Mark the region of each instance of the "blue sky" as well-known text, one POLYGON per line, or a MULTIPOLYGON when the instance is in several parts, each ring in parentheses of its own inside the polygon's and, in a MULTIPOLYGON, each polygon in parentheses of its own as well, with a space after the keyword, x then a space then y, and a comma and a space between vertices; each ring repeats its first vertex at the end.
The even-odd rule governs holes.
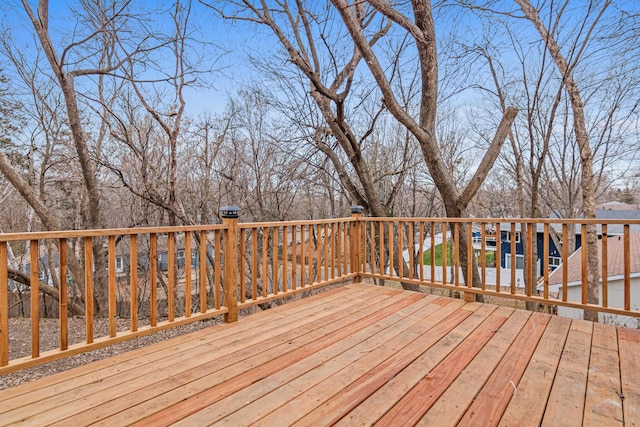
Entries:
MULTIPOLYGON (((244 58, 244 53, 250 45, 255 46, 255 40, 250 39, 251 31, 245 24, 240 31, 231 30, 232 25, 222 22, 211 10, 194 1, 190 18, 193 37, 207 44, 198 43, 193 45, 193 53, 201 58, 202 68, 207 69, 213 68, 214 72, 208 77, 201 75, 197 79, 206 83, 205 87, 194 87, 186 89, 187 107, 190 114, 196 115, 202 111, 221 111, 225 106, 227 96, 236 91, 239 85, 252 79, 252 73, 244 58)), ((35 55, 33 36, 34 32, 28 17, 19 0, 3 0, 3 5, 0 9, 0 20, 3 30, 8 31, 17 49, 32 59, 35 55)), ((49 11, 49 23, 51 38, 59 53, 70 43, 72 33, 85 34, 78 19, 74 15, 74 10, 80 6, 77 0, 51 0, 49 11)), ((134 0, 135 7, 151 11, 143 17, 148 20, 146 24, 151 31, 171 30, 172 23, 167 12, 171 7, 171 1, 146 1, 134 0)), ((32 10, 37 13, 37 2, 30 0, 32 10)), ((169 69, 174 65, 169 57, 166 65, 169 69)), ((8 67, 4 67, 7 74, 12 74, 8 67)), ((75 40, 82 37, 75 36, 75 40)))

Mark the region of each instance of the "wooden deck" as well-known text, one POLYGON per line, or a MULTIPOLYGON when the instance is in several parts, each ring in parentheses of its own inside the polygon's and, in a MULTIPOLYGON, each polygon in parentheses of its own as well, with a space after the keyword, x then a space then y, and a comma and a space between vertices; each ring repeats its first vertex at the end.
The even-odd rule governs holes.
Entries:
POLYGON ((130 425, 290 425, 438 425, 511 426, 542 425, 640 425, 640 332, 496 306, 358 284, 350 285, 241 319, 238 323, 220 325, 0 392, 0 424, 53 425, 75 426, 96 423, 109 426, 130 425))

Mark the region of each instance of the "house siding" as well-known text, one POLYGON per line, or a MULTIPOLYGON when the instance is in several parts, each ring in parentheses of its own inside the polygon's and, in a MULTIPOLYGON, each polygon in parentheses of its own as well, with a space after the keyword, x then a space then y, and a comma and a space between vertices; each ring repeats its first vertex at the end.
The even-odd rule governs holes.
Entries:
MULTIPOLYGON (((624 308, 624 283, 622 279, 609 280, 607 287, 608 293, 608 305, 611 307, 620 308, 624 308)), ((599 313, 599 321, 608 324, 632 328, 640 328, 640 319, 635 317, 605 313, 599 313)), ((640 310, 640 277, 631 277, 630 296, 631 309, 636 310, 640 310)), ((583 319, 584 310, 580 309, 558 306, 558 315, 565 317, 576 319, 583 319)), ((567 300, 573 302, 581 302, 581 285, 568 286, 567 300)), ((600 283, 600 298, 599 303, 602 304, 602 286, 600 283)), ((562 299, 562 290, 560 290, 558 299, 562 299)))
MULTIPOLYGON (((509 239, 509 231, 501 231, 501 249, 500 264, 502 268, 507 268, 507 257, 511 255, 511 241, 509 239)), ((543 258, 544 250, 544 232, 537 232, 536 235, 537 259, 538 263, 538 274, 540 278, 544 273, 544 262, 543 258)), ((549 235, 549 257, 561 258, 562 255, 549 235)), ((524 247, 522 239, 515 244, 516 256, 524 256, 524 247)), ((572 253, 581 247, 581 234, 576 234, 575 248, 568 253, 572 253)), ((555 269, 558 266, 550 266, 551 269, 555 269)))

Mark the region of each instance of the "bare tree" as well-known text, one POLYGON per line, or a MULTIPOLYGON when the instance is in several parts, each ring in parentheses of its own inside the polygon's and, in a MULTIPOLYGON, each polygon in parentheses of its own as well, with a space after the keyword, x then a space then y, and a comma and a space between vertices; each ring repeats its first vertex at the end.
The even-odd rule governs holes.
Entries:
MULTIPOLYGON (((368 133, 358 137, 350 123, 346 114, 349 98, 354 84, 356 68, 362 58, 359 50, 355 48, 340 51, 340 35, 331 28, 333 20, 329 17, 322 15, 322 8, 301 2, 281 2, 280 7, 271 7, 265 2, 258 3, 248 0, 233 2, 229 2, 221 7, 209 5, 227 19, 242 20, 266 26, 272 31, 280 44, 287 52, 288 59, 307 79, 312 99, 322 115, 327 127, 318 128, 314 141, 316 148, 326 154, 336 169, 344 186, 355 203, 363 205, 368 212, 375 216, 384 216, 385 210, 375 185, 373 176, 362 151, 362 145, 368 133), (357 182, 353 181, 345 166, 330 144, 330 139, 335 139, 340 146, 354 171, 357 182), (236 8, 230 11, 231 6, 236 8)), ((375 29, 366 43, 374 46, 388 30, 388 25, 375 29)), ((362 25, 367 26, 368 19, 363 17, 362 25)))
MULTIPOLYGON (((436 135, 436 117, 438 94, 438 59, 436 45, 436 34, 430 1, 416 0, 412 2, 411 11, 404 12, 401 5, 395 7, 389 2, 374 0, 367 2, 392 22, 404 30, 414 41, 417 51, 422 83, 419 116, 417 120, 405 111, 399 102, 384 68, 365 35, 365 28, 362 24, 362 17, 370 15, 364 2, 349 3, 345 0, 331 0, 338 10, 354 42, 361 53, 383 96, 384 103, 389 112, 412 133, 420 145, 424 159, 436 186, 442 197, 447 215, 451 217, 463 217, 470 202, 480 187, 492 167, 509 132, 510 127, 517 114, 517 110, 512 107, 507 108, 493 140, 486 152, 475 173, 463 189, 459 191, 454 180, 443 159, 436 135)), ((477 267, 473 268, 473 277, 467 277, 467 259, 471 258, 474 265, 476 260, 467 253, 467 233, 462 227, 459 234, 461 263, 466 282, 478 287, 481 283, 477 267)))
MULTIPOLYGON (((73 226, 84 228, 102 228, 105 224, 101 206, 101 183, 99 178, 100 150, 106 136, 104 121, 93 122, 89 117, 101 100, 108 100, 104 104, 108 106, 113 102, 113 94, 103 95, 101 91, 109 89, 104 84, 104 77, 118 75, 132 59, 146 57, 155 47, 144 32, 129 31, 134 25, 143 24, 141 15, 136 16, 132 10, 132 2, 127 0, 111 2, 107 4, 82 1, 68 11, 76 22, 75 31, 66 35, 67 44, 53 42, 66 28, 51 28, 49 20, 49 1, 40 0, 35 10, 27 0, 23 0, 22 8, 34 30, 33 45, 28 48, 32 57, 28 59, 23 54, 23 48, 11 43, 8 29, 3 40, 4 53, 15 64, 25 60, 36 60, 32 68, 16 66, 16 72, 32 92, 35 104, 44 106, 39 123, 45 123, 44 116, 56 122, 56 127, 67 132, 72 161, 66 164, 77 166, 79 180, 69 180, 76 198, 84 201, 77 211, 81 219, 73 226), (48 92, 38 91, 35 83, 41 76, 50 86, 48 92), (51 93, 59 94, 62 108, 47 101, 51 93), (124 34, 128 35, 125 42, 124 34)), ((38 183, 30 173, 25 180, 12 162, 3 155, 2 160, 2 172, 34 209, 46 229, 61 229, 65 226, 60 219, 68 216, 54 211, 51 201, 41 198, 51 189, 46 187, 41 175, 38 183), (33 185, 41 186, 37 192, 33 185)), ((96 311, 101 313, 105 311, 107 303, 106 280, 106 262, 102 239, 93 239, 94 260, 95 302, 96 311)), ((83 276, 70 265, 75 282, 83 283, 83 276)), ((43 153, 44 165, 57 154, 54 150, 43 153)))
MULTIPOLYGON (((573 128, 580 153, 581 173, 581 183, 584 218, 589 219, 596 219, 595 198, 595 187, 593 165, 593 156, 585 119, 584 103, 581 96, 581 91, 573 72, 594 32, 600 19, 612 2, 608 0, 597 2, 591 1, 589 6, 590 16, 581 23, 584 33, 577 45, 570 62, 563 53, 555 37, 554 33, 565 9, 569 5, 567 0, 552 12, 556 14, 554 18, 550 15, 552 27, 545 24, 542 20, 537 9, 533 7, 529 0, 514 0, 520 7, 526 18, 534 25, 562 76, 563 86, 569 97, 573 115, 573 128)), ((587 248, 587 303, 599 304, 599 263, 597 245, 597 232, 595 224, 589 224, 587 228, 586 244, 587 248)), ((585 310, 585 320, 599 321, 597 312, 585 310)))
MULTIPOLYGON (((341 184, 354 204, 362 205, 367 213, 379 217, 385 216, 393 202, 393 193, 383 200, 376 184, 376 176, 366 155, 365 148, 384 111, 380 102, 369 104, 365 103, 372 95, 372 90, 357 84, 359 78, 356 71, 363 58, 361 50, 346 38, 346 30, 339 24, 339 18, 329 4, 298 1, 284 1, 273 5, 263 1, 240 0, 227 2, 206 3, 223 17, 230 20, 250 22, 267 28, 273 35, 285 53, 285 61, 293 65, 294 72, 285 77, 279 66, 271 67, 274 76, 295 89, 291 92, 303 106, 297 118, 301 128, 305 128, 307 144, 326 156, 335 170, 341 184), (367 110, 358 117, 364 119, 360 123, 353 114, 358 108, 367 110), (323 122, 315 119, 318 111, 323 122), (308 94, 300 93, 301 87, 308 94), (301 81, 301 86, 294 86, 301 81)), ((378 26, 370 14, 360 16, 360 24, 369 32, 365 42, 368 46, 375 46, 390 28, 390 23, 378 26)), ((416 285, 402 284, 405 288, 417 290, 416 285)))

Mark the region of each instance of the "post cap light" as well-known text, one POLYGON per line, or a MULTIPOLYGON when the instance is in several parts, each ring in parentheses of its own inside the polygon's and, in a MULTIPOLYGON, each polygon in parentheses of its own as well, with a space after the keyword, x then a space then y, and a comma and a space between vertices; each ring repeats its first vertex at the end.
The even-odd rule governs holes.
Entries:
POLYGON ((223 206, 219 208, 219 211, 223 219, 224 218, 238 218, 238 214, 241 209, 240 207, 233 205, 235 206, 223 206))
POLYGON ((353 214, 361 214, 365 211, 364 210, 363 206, 359 205, 353 205, 350 207, 352 215, 353 214))

